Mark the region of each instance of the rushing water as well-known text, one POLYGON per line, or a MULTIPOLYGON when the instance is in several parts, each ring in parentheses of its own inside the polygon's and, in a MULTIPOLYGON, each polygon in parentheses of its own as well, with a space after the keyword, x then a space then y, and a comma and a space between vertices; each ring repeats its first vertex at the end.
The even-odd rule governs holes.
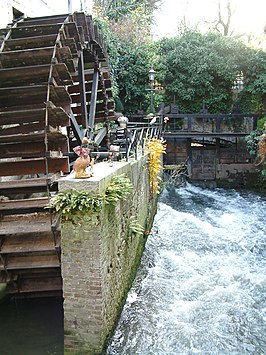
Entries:
POLYGON ((148 240, 137 277, 129 294, 117 328, 106 354, 119 355, 173 355, 200 354, 205 355, 224 354, 229 355, 266 354, 266 199, 255 194, 217 189, 212 190, 202 189, 190 185, 179 189, 170 188, 162 193, 152 232, 148 240))

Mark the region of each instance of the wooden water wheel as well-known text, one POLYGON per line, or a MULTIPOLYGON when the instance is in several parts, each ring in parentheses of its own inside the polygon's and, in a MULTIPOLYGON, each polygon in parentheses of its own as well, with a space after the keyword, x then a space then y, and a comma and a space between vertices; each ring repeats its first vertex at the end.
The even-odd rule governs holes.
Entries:
POLYGON ((56 181, 59 176, 70 171, 69 157, 72 146, 79 144, 85 135, 98 144, 106 136, 109 120, 114 119, 114 105, 106 51, 97 27, 93 25, 92 18, 82 13, 33 18, 23 18, 15 22, 5 29, 0 30, 0 214, 0 282, 7 283, 9 293, 18 296, 37 296, 60 295, 62 287, 60 257, 60 228, 57 217, 49 209, 45 209, 51 196, 57 189, 56 181), (102 123, 101 129, 95 130, 102 123))

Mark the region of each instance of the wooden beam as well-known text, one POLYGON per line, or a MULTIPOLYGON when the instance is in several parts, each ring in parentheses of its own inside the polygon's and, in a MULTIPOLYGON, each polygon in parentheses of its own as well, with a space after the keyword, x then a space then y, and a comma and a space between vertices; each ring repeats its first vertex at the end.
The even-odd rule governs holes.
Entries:
POLYGON ((89 124, 87 115, 88 115, 87 111, 86 94, 85 80, 84 73, 84 66, 83 53, 82 51, 79 58, 78 69, 79 86, 80 90, 80 98, 82 113, 82 124, 83 128, 88 129, 89 124))
POLYGON ((106 127, 103 127, 98 133, 94 139, 94 141, 97 145, 101 145, 100 144, 106 135, 107 134, 107 130, 106 127))
POLYGON ((94 125, 95 119, 96 108, 97 96, 98 87, 99 77, 99 72, 97 68, 94 69, 93 80, 92 89, 90 106, 89 117, 89 127, 91 131, 90 130, 91 137, 93 134, 94 125))
POLYGON ((81 144, 83 136, 82 137, 82 133, 80 129, 79 124, 76 119, 76 118, 71 110, 69 117, 70 116, 71 121, 71 125, 74 135, 77 140, 78 144, 81 144))
MULTIPOLYGON (((36 159, 23 159, 9 162, 5 161, 0 161, 0 176, 17 176, 33 174, 41 174, 39 173, 46 174, 46 169, 45 158, 38 158, 36 159)), ((67 173, 69 172, 69 164, 68 157, 63 157, 59 158, 54 158, 48 159, 48 173, 54 173, 62 171, 62 172, 67 173)))

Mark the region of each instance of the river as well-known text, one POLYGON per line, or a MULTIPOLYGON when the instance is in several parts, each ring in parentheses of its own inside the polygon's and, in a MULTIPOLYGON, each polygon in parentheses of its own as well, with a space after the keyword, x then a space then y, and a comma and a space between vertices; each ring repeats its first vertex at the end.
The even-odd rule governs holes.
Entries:
POLYGON ((61 298, 44 298, 43 299, 13 300, 8 300, 0 304, 0 355, 63 355, 63 303, 61 298))
MULTIPOLYGON (((190 355, 194 354, 209 355, 225 355, 266 354, 266 198, 252 193, 242 193, 231 190, 216 189, 210 190, 188 185, 183 188, 168 187, 161 195, 151 234, 147 241, 140 268, 123 310, 119 323, 107 351, 108 355, 190 355)), ((63 355, 63 319, 62 300, 57 299, 8 301, 0 304, 0 355, 63 355)))
POLYGON ((176 189, 172 187, 166 188, 161 196, 151 235, 149 236, 146 247, 136 279, 129 294, 118 325, 107 351, 108 355, 179 355, 198 354, 207 355, 222 354, 227 355, 266 354, 266 199, 259 195, 220 189, 210 190, 188 185, 183 188, 176 189))

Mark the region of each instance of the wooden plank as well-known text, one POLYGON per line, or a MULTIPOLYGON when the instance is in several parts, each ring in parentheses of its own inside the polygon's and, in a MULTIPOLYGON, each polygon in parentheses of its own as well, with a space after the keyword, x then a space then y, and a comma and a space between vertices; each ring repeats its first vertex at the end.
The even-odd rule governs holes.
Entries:
MULTIPOLYGON (((27 66, 47 64, 50 64, 54 49, 54 47, 41 47, 43 48, 38 48, 22 50, 14 51, 0 52, 0 60, 3 68, 7 68, 27 66)), ((62 47, 56 49, 56 57, 59 62, 64 62, 68 68, 69 71, 71 72, 75 71, 75 67, 72 59, 72 55, 69 47, 62 47)))
POLYGON ((32 25, 38 25, 43 24, 41 25, 50 24, 62 24, 66 19, 69 15, 67 14, 63 14, 65 15, 55 16, 39 17, 29 18, 25 18, 24 21, 18 24, 19 27, 32 25))
MULTIPOLYGON (((0 70, 0 87, 7 87, 22 86, 20 85, 26 86, 30 84, 47 84, 49 75, 50 68, 50 64, 48 65, 43 65, 22 67, 8 68, 0 70)), ((58 63, 53 65, 52 77, 53 77, 58 85, 69 85, 73 83, 72 79, 67 67, 64 63, 58 63)))
POLYGON ((26 235, 46 234, 51 232, 51 222, 49 213, 39 213, 37 214, 33 214, 13 216, 6 216, 1 220, 0 227, 0 237, 11 235, 17 235, 21 236, 26 235))
POLYGON ((37 36, 31 37, 12 39, 10 39, 5 42, 4 51, 8 51, 21 50, 33 48, 48 47, 54 46, 57 36, 57 34, 53 34, 51 35, 37 36))
MULTIPOLYGON (((108 119, 111 120, 116 120, 116 118, 114 114, 114 111, 106 111, 108 112, 100 111, 102 112, 97 112, 95 118, 95 123, 104 122, 108 119)), ((74 115, 78 123, 79 124, 80 124, 79 117, 80 119, 80 115, 78 114, 76 114, 74 115)))
POLYGON ((62 48, 57 48, 56 55, 58 59, 59 62, 64 62, 66 65, 69 71, 70 72, 72 73, 76 71, 76 62, 73 61, 73 59, 71 51, 69 47, 60 47, 62 48))
POLYGON ((22 200, 24 199, 18 200, 14 200, 0 201, 0 212, 7 211, 11 211, 23 209, 43 209, 48 203, 49 202, 47 197, 44 197, 40 198, 34 198, 28 199, 22 200))
POLYGON ((79 83, 76 83, 73 85, 68 86, 68 92, 70 95, 73 94, 79 94, 80 92, 80 87, 79 83))
MULTIPOLYGON (((0 161, 0 176, 16 176, 32 174, 45 174, 46 170, 45 159, 43 158, 37 158, 35 159, 24 159, 13 161, 0 161)), ((48 173, 56 173, 61 171, 65 173, 69 173, 69 164, 68 157, 62 157, 60 158, 48 158, 48 173)))
POLYGON ((84 12, 76 12, 74 15, 75 21, 77 22, 78 26, 80 26, 82 27, 84 31, 85 41, 90 41, 90 36, 88 27, 88 23, 85 16, 84 12))
POLYGON ((66 136, 65 139, 55 139, 55 141, 48 141, 48 151, 46 151, 46 147, 44 141, 34 142, 27 142, 27 144, 23 143, 14 142, 7 144, 0 144, 0 159, 7 158, 28 158, 49 157, 47 156, 54 157, 60 157, 62 153, 65 153, 69 151, 68 140, 66 136))
MULTIPOLYGON (((45 137, 45 132, 44 130, 40 130, 38 131, 30 133, 32 134, 27 133, 23 133, 17 134, 18 133, 7 135, 0 135, 0 143, 13 143, 18 142, 16 143, 27 142, 31 142, 44 141, 45 137)), ((48 127, 46 131, 48 139, 51 140, 56 140, 60 139, 65 140, 66 138, 67 137, 58 130, 56 128, 48 127)))
POLYGON ((51 252, 55 251, 54 238, 52 232, 47 235, 27 235, 22 237, 20 236, 12 236, 6 237, 2 245, 1 250, 1 254, 11 254, 28 253, 45 252, 49 251, 51 252))
POLYGON ((61 41, 64 43, 64 46, 69 47, 72 54, 72 56, 78 56, 78 47, 76 42, 74 38, 65 38, 61 41))
MULTIPOLYGON (((13 106, 15 102, 17 105, 21 105, 26 104, 24 105, 36 104, 39 102, 45 102, 47 95, 47 85, 32 85, 34 86, 20 87, 16 87, 0 88, 0 106, 6 107, 13 106)), ((70 103, 71 99, 64 86, 59 86, 55 87, 50 85, 50 100, 56 105, 62 106, 63 103, 70 103)))
MULTIPOLYGON (((41 178, 31 178, 16 180, 1 181, 0 184, 0 193, 3 194, 7 193, 16 194, 22 191, 25 192, 31 190, 29 191, 38 192, 42 192, 42 191, 46 192, 47 188, 47 185, 51 185, 52 181, 53 181, 52 178, 43 177, 41 178)), ((55 174, 56 177, 59 178, 59 175, 55 174)), ((55 188, 56 187, 57 183, 54 183, 55 188)))
MULTIPOLYGON (((112 93, 110 90, 109 93, 111 95, 105 95, 105 94, 102 90, 98 90, 97 93, 97 101, 102 101, 107 99, 107 100, 112 98, 112 93)), ((78 93, 76 94, 72 94, 70 95, 72 103, 80 103, 81 97, 82 96, 78 93)), ((87 92, 86 95, 86 102, 90 103, 91 101, 91 92, 87 92)))
MULTIPOLYGON (((100 68, 100 73, 105 83, 106 82, 111 82, 110 75, 110 69, 106 68, 100 68)), ((85 69, 84 72, 85 77, 85 81, 89 82, 93 80, 93 76, 94 68, 90 69, 85 69)), ((78 81, 78 76, 76 75, 74 75, 73 78, 74 81, 78 81)))
MULTIPOLYGON (((40 121, 44 123, 45 117, 45 108, 40 108, 38 109, 28 109, 22 110, 8 111, 0 112, 0 125, 22 123, 28 123, 33 122, 40 121)), ((60 107, 54 107, 56 106, 48 108, 49 119, 49 123, 52 127, 61 126, 69 126, 69 117, 65 111, 60 107)))
MULTIPOLYGON (((33 122, 35 123, 25 124, 20 124, 12 126, 5 126, 0 129, 0 136, 11 135, 28 134, 35 131, 39 131, 44 129, 44 122, 33 122)), ((1 143, 1 139, 0 137, 0 141, 1 143)))
POLYGON ((18 26, 14 28, 12 28, 12 39, 28 37, 39 36, 55 34, 58 34, 60 27, 61 29, 61 24, 43 24, 39 25, 35 24, 33 25, 29 25, 25 22, 21 22, 20 26, 18 26))
POLYGON ((7 270, 25 269, 44 268, 53 268, 60 267, 60 263, 58 259, 58 256, 56 254, 54 255, 24 256, 17 256, 12 258, 8 258, 8 261, 6 266, 7 270))
MULTIPOLYGON (((88 69, 84 70, 85 81, 88 82, 92 82, 93 78, 93 75, 94 69, 88 69)), ((78 75, 73 75, 73 80, 74 82, 78 82, 79 80, 78 75)))
POLYGON ((26 66, 46 64, 50 64, 53 52, 54 47, 42 47, 44 48, 22 50, 16 51, 0 52, 0 61, 3 68, 8 68, 26 66))
POLYGON ((25 17, 22 21, 18 23, 18 27, 24 27, 40 25, 48 25, 59 24, 61 25, 67 18, 67 17, 71 15, 65 14, 56 15, 29 17, 25 17))
MULTIPOLYGON (((39 297, 43 296, 47 297, 47 292, 50 291, 62 291, 62 278, 60 277, 42 277, 44 278, 37 277, 39 278, 20 279, 19 285, 19 295, 21 298, 21 294, 25 294, 37 292, 37 295, 39 295, 39 297)), ((8 286, 8 294, 12 293, 8 286)), ((18 292, 16 289, 12 289, 14 293, 18 292)), ((52 296, 55 296, 54 292, 52 296)), ((59 296, 61 295, 56 295, 59 296)))

